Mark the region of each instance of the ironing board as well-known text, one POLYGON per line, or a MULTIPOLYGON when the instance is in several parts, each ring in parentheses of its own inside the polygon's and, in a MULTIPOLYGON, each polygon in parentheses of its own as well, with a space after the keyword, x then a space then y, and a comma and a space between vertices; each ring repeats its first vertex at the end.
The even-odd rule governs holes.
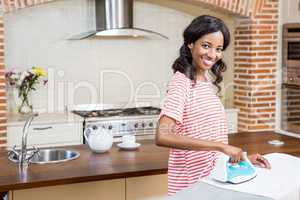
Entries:
POLYGON ((209 177, 202 179, 197 183, 190 187, 184 190, 179 192, 173 197, 168 197, 168 200, 177 200, 181 199, 198 200, 300 200, 300 158, 295 157, 287 154, 277 153, 271 153, 273 154, 263 155, 268 159, 272 166, 271 170, 261 168, 257 168, 257 177, 247 182, 236 184, 222 183, 216 181, 209 177))

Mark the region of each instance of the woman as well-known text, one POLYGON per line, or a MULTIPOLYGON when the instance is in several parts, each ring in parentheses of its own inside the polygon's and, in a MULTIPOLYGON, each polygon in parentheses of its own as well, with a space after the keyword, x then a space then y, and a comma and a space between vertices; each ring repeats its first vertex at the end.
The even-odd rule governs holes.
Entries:
MULTIPOLYGON (((199 178, 207 176, 214 166, 217 152, 221 152, 226 154, 231 157, 231 162, 239 162, 242 158, 242 149, 229 145, 227 136, 228 132, 224 108, 217 95, 220 90, 219 84, 222 80, 222 73, 226 71, 226 66, 222 59, 223 51, 228 47, 230 40, 230 34, 226 26, 223 21, 215 17, 205 15, 195 18, 185 30, 183 34, 184 38, 184 43, 180 49, 180 55, 175 61, 172 67, 174 74, 172 79, 169 84, 166 99, 160 115, 159 123, 156 135, 156 144, 160 146, 171 147, 169 158, 168 175, 168 194, 172 195, 198 181, 199 178), (212 83, 206 75, 209 70, 215 79, 212 83)), ((270 168, 268 161, 258 154, 249 156, 251 162, 262 167, 270 168)))

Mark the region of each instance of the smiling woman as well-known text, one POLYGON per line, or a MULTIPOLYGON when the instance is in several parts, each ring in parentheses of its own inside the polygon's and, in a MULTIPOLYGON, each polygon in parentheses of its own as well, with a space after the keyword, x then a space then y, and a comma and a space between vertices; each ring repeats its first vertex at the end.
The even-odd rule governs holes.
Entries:
MULTIPOLYGON (((222 73, 226 71, 226 66, 222 59, 223 51, 228 47, 230 40, 229 30, 222 20, 215 17, 204 15, 194 19, 184 32, 184 43, 180 49, 180 55, 175 61, 172 67, 174 72, 173 78, 169 84, 165 102, 161 112, 156 137, 156 144, 162 146, 171 147, 169 158, 168 173, 168 194, 173 195, 179 191, 190 186, 195 183, 201 178, 209 175, 214 167, 219 152, 222 152, 230 157, 232 162, 239 162, 243 159, 243 149, 229 145, 227 136, 228 132, 227 122, 224 108, 217 94, 221 90, 218 84, 223 80, 222 73), (212 82, 205 74, 210 71, 214 76, 212 82), (214 88, 218 87, 218 92, 214 88)), ((261 165, 263 167, 270 168, 269 162, 259 155, 248 156, 253 164, 261 165)))
POLYGON ((192 21, 190 25, 186 29, 183 34, 184 38, 184 43, 180 49, 180 55, 174 63, 172 67, 174 72, 178 71, 184 74, 192 80, 202 79, 201 77, 203 72, 211 68, 212 73, 216 76, 214 83, 220 91, 218 84, 223 80, 222 73, 226 71, 226 66, 222 59, 222 53, 228 46, 230 42, 230 34, 228 28, 217 18, 212 18, 209 16, 202 16, 201 18, 197 18, 192 21), (200 70, 197 71, 195 66, 202 66, 200 70))

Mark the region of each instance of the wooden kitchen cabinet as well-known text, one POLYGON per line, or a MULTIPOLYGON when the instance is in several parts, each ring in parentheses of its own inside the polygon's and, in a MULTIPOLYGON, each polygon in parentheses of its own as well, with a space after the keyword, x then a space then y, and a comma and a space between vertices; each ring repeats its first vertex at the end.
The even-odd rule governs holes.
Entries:
POLYGON ((35 188, 31 189, 17 190, 10 191, 9 196, 9 200, 41 200, 39 199, 48 200, 60 199, 69 200, 138 200, 164 200, 167 196, 167 177, 166 173, 161 175, 155 175, 127 178, 108 180, 91 182, 63 185, 43 187, 35 188))
POLYGON ((117 179, 100 181, 81 183, 53 186, 47 187, 43 187, 31 189, 17 190, 10 192, 9 200, 53 200, 89 200, 125 200, 125 178, 121 179, 117 179))
POLYGON ((282 96, 281 103, 281 128, 286 131, 292 132, 296 134, 300 134, 300 87, 296 85, 294 85, 282 84, 282 93, 281 98, 282 96))
POLYGON ((138 177, 126 178, 126 200, 162 200, 166 198, 167 196, 167 174, 163 174, 161 175, 144 176, 138 177))
MULTIPOLYGON (((35 118, 30 126, 27 138, 27 145, 33 145, 37 147, 61 146, 68 145, 75 145, 83 143, 82 128, 82 121, 78 120, 74 120, 67 115, 63 114, 42 114, 35 118)), ((7 143, 8 147, 13 147, 14 145, 21 146, 22 137, 25 120, 21 121, 15 122, 9 122, 7 128, 7 143)))

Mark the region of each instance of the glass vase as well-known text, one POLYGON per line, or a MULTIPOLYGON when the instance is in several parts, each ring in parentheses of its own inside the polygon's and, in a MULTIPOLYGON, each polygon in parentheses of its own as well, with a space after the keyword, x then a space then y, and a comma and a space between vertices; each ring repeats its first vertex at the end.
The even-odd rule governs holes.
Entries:
POLYGON ((30 93, 25 94, 27 95, 23 95, 19 96, 19 98, 17 102, 17 112, 21 114, 25 114, 32 113, 33 109, 32 102, 31 103, 30 93))

